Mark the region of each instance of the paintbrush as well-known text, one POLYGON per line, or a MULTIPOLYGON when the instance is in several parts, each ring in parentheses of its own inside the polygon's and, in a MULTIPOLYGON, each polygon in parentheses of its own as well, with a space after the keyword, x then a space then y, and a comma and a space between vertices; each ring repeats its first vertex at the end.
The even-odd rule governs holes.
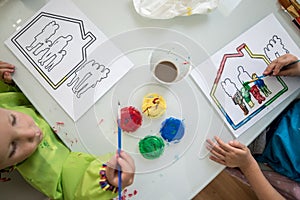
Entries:
MULTIPOLYGON (((245 85, 246 85, 250 83, 255 82, 255 80, 254 80, 249 80, 251 81, 247 81, 242 84, 245 85)), ((257 78, 256 80, 259 79, 265 78, 267 75, 262 75, 258 77, 257 78)))
POLYGON ((120 125, 121 121, 121 106, 119 100, 118 102, 118 106, 117 117, 118 133, 118 154, 120 154, 121 148, 121 142, 122 130, 120 125))
MULTIPOLYGON (((121 123, 120 125, 121 121, 121 106, 119 101, 118 100, 118 105, 117 118, 118 134, 118 155, 119 157, 121 152, 122 146, 122 134, 121 123)), ((119 164, 117 165, 118 171, 118 192, 119 200, 123 199, 122 198, 122 176, 121 176, 122 174, 120 165, 119 164)))
POLYGON ((290 66, 295 64, 299 62, 300 62, 300 60, 295 60, 297 61, 294 61, 289 64, 282 67, 281 70, 285 70, 289 68, 290 66))

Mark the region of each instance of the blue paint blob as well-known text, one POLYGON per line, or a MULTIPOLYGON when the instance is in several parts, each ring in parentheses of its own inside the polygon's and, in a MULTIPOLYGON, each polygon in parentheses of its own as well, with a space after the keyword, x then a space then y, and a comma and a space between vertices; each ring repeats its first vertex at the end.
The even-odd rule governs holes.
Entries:
POLYGON ((180 141, 184 135, 185 131, 185 126, 183 123, 183 121, 172 117, 169 118, 162 122, 162 126, 160 130, 160 133, 163 139, 168 142, 172 142, 176 143, 180 141))

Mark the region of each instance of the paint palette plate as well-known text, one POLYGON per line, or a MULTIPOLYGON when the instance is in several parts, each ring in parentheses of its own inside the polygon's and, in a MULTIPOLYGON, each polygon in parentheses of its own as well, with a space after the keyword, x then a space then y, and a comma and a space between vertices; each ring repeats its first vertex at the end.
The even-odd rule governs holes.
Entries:
MULTIPOLYGON (((161 95, 166 101, 167 105, 167 109, 163 116, 155 119, 151 119, 143 115, 143 119, 142 126, 136 131, 132 133, 123 132, 123 139, 122 148, 132 156, 135 160, 137 172, 147 172, 157 170, 167 166, 171 164, 181 157, 193 142, 197 133, 197 129, 199 116, 198 105, 195 95, 187 80, 185 79, 180 82, 173 85, 164 85, 157 82, 151 75, 149 66, 145 65, 143 66, 135 67, 122 79, 117 83, 112 92, 111 106, 115 108, 119 100, 123 108, 124 106, 133 106, 139 110, 142 114, 142 102, 145 95, 149 93, 156 93, 161 95), (138 146, 139 141, 146 136, 151 135, 160 136, 159 132, 162 122, 169 117, 174 117, 183 120, 186 128, 184 136, 179 143, 173 144, 165 143, 165 149, 163 154, 159 158, 151 160, 146 159, 140 154, 138 146)), ((104 133, 105 136, 109 141, 117 146, 116 141, 116 134, 104 133)), ((113 116, 117 116, 117 113, 113 113, 113 116)))

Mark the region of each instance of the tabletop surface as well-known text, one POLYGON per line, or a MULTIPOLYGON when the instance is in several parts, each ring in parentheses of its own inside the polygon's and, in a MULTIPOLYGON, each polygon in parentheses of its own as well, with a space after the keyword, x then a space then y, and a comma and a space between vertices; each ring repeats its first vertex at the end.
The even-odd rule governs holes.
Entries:
MULTIPOLYGON (((1 60, 16 64, 17 70, 13 78, 21 89, 54 129, 58 130, 60 138, 74 151, 81 151, 98 154, 115 151, 116 147, 114 133, 116 129, 114 118, 114 112, 108 111, 119 97, 124 105, 135 101, 131 99, 140 91, 139 85, 143 85, 142 90, 148 87, 155 88, 174 94, 174 104, 182 107, 183 112, 188 112, 186 121, 190 131, 183 143, 167 146, 162 160, 143 160, 140 155, 133 154, 137 165, 137 172, 134 184, 127 188, 128 193, 138 192, 134 199, 190 199, 208 184, 224 167, 207 159, 208 152, 205 148, 205 139, 217 135, 226 141, 231 140, 233 137, 229 130, 224 126, 223 121, 211 106, 209 102, 194 82, 191 77, 187 77, 182 83, 175 86, 163 87, 151 82, 151 76, 141 67, 147 64, 152 48, 167 39, 176 38, 189 46, 193 47, 192 56, 195 66, 217 51, 270 13, 275 15, 297 44, 300 44, 299 30, 295 28, 290 19, 280 8, 276 2, 271 0, 260 1, 244 0, 231 10, 229 0, 222 2, 219 8, 206 15, 194 15, 187 17, 178 17, 166 20, 155 20, 142 17, 135 12, 132 1, 72 0, 88 18, 108 37, 112 39, 121 50, 131 50, 126 54, 135 66, 86 113, 75 123, 5 45, 4 41, 12 34, 47 2, 46 0, 34 0, 28 1, 16 0, 12 1, 0 0, 0 19, 2 48, 0 48, 1 60), (127 94, 123 85, 130 84, 126 89, 130 91, 131 96, 127 94), (58 126, 57 121, 65 122, 63 126, 58 126), (89 137, 84 136, 88 130, 89 137), (201 51, 201 56, 196 55, 201 51), (141 78, 140 74, 146 75, 141 78)), ((287 99, 244 133, 238 138, 242 143, 249 144, 299 93, 295 93, 287 99)), ((133 152, 132 145, 137 143, 140 138, 128 135, 124 135, 124 149, 133 152)))

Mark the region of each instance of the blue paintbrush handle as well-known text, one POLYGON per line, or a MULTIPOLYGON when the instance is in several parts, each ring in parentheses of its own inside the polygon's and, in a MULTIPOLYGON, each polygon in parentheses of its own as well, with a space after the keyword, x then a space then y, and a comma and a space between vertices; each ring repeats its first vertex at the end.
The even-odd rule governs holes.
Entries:
MULTIPOLYGON (((119 200, 122 200, 122 176, 121 176, 122 174, 120 165, 119 164, 117 165, 118 171, 118 192, 119 200)), ((120 156, 122 140, 122 131, 120 125, 120 121, 118 118, 118 156, 120 156)))

